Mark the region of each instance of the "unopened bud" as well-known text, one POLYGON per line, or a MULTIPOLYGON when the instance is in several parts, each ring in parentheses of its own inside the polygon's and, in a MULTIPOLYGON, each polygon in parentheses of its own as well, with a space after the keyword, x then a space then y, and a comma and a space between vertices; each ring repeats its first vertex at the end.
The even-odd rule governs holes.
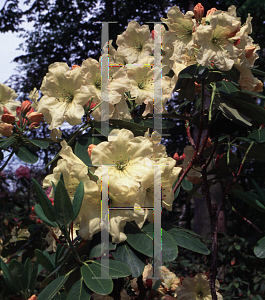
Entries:
POLYGON ((19 118, 21 115, 21 107, 17 107, 16 110, 16 114, 19 118))
POLYGON ((180 159, 179 155, 177 154, 179 153, 175 153, 173 156, 173 159, 177 161, 177 163, 180 159))
POLYGON ((13 124, 15 121, 15 116, 11 114, 3 114, 1 119, 4 123, 13 124))
POLYGON ((186 157, 185 153, 183 153, 180 157, 181 160, 184 160, 186 157))
POLYGON ((152 30, 151 32, 151 36, 154 41, 154 39, 157 33, 155 30, 152 30))
POLYGON ((40 123, 40 122, 42 119, 43 118, 43 114, 41 113, 34 112, 30 112, 26 114, 26 116, 30 123, 31 123, 35 122, 40 123))
POLYGON ((201 3, 198 3, 194 8, 194 14, 195 18, 197 21, 201 21, 202 17, 203 19, 204 12, 204 8, 201 3))
POLYGON ((146 279, 146 285, 148 289, 151 289, 152 287, 152 279, 146 279))
POLYGON ((32 130, 38 127, 39 127, 40 123, 38 122, 34 122, 29 125, 29 129, 32 130))
POLYGON ((206 18, 206 22, 210 22, 211 19, 213 14, 218 10, 215 8, 211 8, 211 9, 207 11, 206 18))
POLYGON ((95 146, 96 148, 96 145, 92 144, 90 144, 87 151, 89 156, 91 157, 92 151, 95 146))
POLYGON ((80 68, 80 66, 78 65, 74 65, 71 67, 71 71, 72 70, 76 68, 80 68))
POLYGON ((6 137, 8 137, 12 135, 13 133, 13 128, 14 126, 10 124, 5 123, 1 123, 0 126, 0 134, 1 134, 6 137))
POLYGON ((21 107, 21 113, 24 114, 25 114, 30 111, 31 107, 31 102, 28 100, 26 100, 22 102, 21 107))

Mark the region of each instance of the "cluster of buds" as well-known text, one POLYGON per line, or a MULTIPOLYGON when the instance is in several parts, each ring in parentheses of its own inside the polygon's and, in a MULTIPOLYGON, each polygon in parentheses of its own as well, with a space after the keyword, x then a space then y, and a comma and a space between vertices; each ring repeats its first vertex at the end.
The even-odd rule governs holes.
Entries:
POLYGON ((17 107, 16 110, 16 116, 12 114, 9 110, 4 107, 3 110, 4 114, 2 115, 1 120, 4 123, 0 123, 0 133, 4 136, 8 137, 12 135, 14 131, 14 125, 21 129, 15 130, 20 133, 22 127, 22 131, 26 128, 27 124, 29 130, 32 130, 38 127, 39 127, 40 123, 43 118, 43 114, 41 113, 37 113, 31 105, 32 103, 28 100, 22 102, 21 107, 17 107))

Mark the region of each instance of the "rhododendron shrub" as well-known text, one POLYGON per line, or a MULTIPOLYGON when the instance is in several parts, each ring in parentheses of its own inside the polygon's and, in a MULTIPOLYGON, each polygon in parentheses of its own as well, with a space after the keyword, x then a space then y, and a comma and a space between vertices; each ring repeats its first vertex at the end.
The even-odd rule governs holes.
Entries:
MULTIPOLYGON (((213 8, 206 12, 199 2, 192 11, 182 12, 178 6, 171 7, 161 24, 156 24, 151 32, 149 26, 131 20, 124 32, 117 36, 116 44, 111 40, 103 43, 104 54, 97 60, 86 57, 80 65, 69 66, 64 62, 56 62, 50 65, 40 87, 34 88, 23 102, 16 100, 18 96, 10 87, 0 83, 0 148, 6 155, 1 163, 0 172, 5 168, 14 154, 22 161, 33 164, 38 161, 40 148, 45 149, 51 146, 59 150, 47 166, 51 168, 41 184, 32 179, 35 191, 33 208, 28 201, 28 218, 17 219, 10 237, 0 241, 3 248, 1 262, 4 286, 13 298, 46 300, 55 297, 59 299, 206 299, 224 299, 219 290, 218 271, 218 239, 219 213, 237 197, 264 215, 265 211, 264 192, 254 180, 252 192, 244 193, 239 179, 246 159, 264 160, 264 136, 265 110, 253 98, 262 98, 263 82, 255 76, 265 74, 254 67, 260 49, 250 36, 252 31, 251 16, 243 23, 237 15, 235 6, 230 6, 226 12, 213 8), (212 244, 211 249, 191 230, 172 224, 167 216, 176 212, 176 205, 183 197, 188 205, 193 196, 199 197, 206 207, 212 244), (179 246, 203 255, 211 255, 211 262, 207 267, 208 273, 199 272, 191 277, 178 276, 164 265, 174 263, 178 258, 179 246), (183 149, 176 149, 173 157, 168 156, 164 143, 169 129, 176 130, 176 119, 185 123, 188 143, 183 149), (49 124, 50 138, 29 138, 28 131, 38 132, 41 122, 49 124), (78 125, 70 136, 61 139, 64 121, 70 126, 78 125), (213 202, 213 190, 217 185, 221 186, 221 202, 213 202), (34 252, 26 249, 37 240, 34 252), (5 248, 17 250, 8 256, 5 248), (27 245, 18 244, 27 239, 27 245), (191 128, 198 133, 192 135, 191 128)), ((264 238, 256 239, 255 255, 264 259, 264 238)), ((30 168, 21 166, 15 172, 16 177, 30 179, 30 168)), ((251 221, 243 217, 252 227, 261 232, 251 221)))

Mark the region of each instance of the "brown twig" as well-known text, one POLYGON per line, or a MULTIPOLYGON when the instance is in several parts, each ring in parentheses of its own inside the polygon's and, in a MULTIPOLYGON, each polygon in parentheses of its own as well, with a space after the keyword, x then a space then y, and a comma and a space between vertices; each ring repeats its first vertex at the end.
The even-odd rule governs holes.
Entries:
POLYGON ((196 145, 195 147, 194 139, 191 137, 191 135, 189 121, 187 120, 186 119, 185 124, 187 136, 189 141, 195 150, 196 145))

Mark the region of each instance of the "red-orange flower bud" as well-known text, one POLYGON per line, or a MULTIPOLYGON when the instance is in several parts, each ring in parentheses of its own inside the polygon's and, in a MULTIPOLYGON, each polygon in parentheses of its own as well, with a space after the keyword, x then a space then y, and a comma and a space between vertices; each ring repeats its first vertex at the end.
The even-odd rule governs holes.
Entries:
POLYGON ((8 110, 5 108, 7 107, 3 107, 3 111, 5 115, 6 114, 12 115, 12 113, 8 110))
POLYGON ((74 65, 71 67, 71 71, 72 70, 76 68, 80 68, 80 66, 78 65, 74 65))
POLYGON ((4 136, 8 137, 12 135, 13 133, 13 128, 14 126, 10 124, 5 123, 1 123, 0 126, 0 134, 2 134, 4 136))
POLYGON ((21 107, 21 113, 24 114, 25 114, 30 111, 31 107, 31 103, 32 104, 29 100, 26 100, 22 102, 21 107))
POLYGON ((32 295, 28 300, 37 300, 37 296, 36 295, 32 295))
POLYGON ((4 122, 9 124, 13 124, 15 121, 15 116, 12 114, 3 114, 1 120, 4 122))
POLYGON ((87 151, 89 156, 91 157, 91 154, 94 147, 96 147, 96 145, 92 144, 90 144, 87 151))
POLYGON ((201 21, 202 17, 203 19, 204 12, 204 8, 201 3, 198 3, 194 8, 194 15, 197 21, 201 21))
POLYGON ((30 112, 26 114, 26 116, 30 123, 31 123, 35 122, 40 123, 40 122, 42 119, 43 118, 43 114, 41 113, 34 112, 30 112))
POLYGON ((16 109, 16 113, 19 118, 21 115, 21 107, 17 107, 16 109))
POLYGON ((157 33, 155 30, 152 30, 151 32, 151 36, 154 41, 154 39, 157 33))
POLYGON ((218 10, 215 8, 211 8, 211 9, 207 11, 206 17, 206 21, 208 21, 209 22, 212 17, 212 16, 214 13, 215 12, 218 10))
POLYGON ((34 122, 29 125, 29 129, 32 130, 38 127, 39 127, 40 123, 38 122, 34 122))

